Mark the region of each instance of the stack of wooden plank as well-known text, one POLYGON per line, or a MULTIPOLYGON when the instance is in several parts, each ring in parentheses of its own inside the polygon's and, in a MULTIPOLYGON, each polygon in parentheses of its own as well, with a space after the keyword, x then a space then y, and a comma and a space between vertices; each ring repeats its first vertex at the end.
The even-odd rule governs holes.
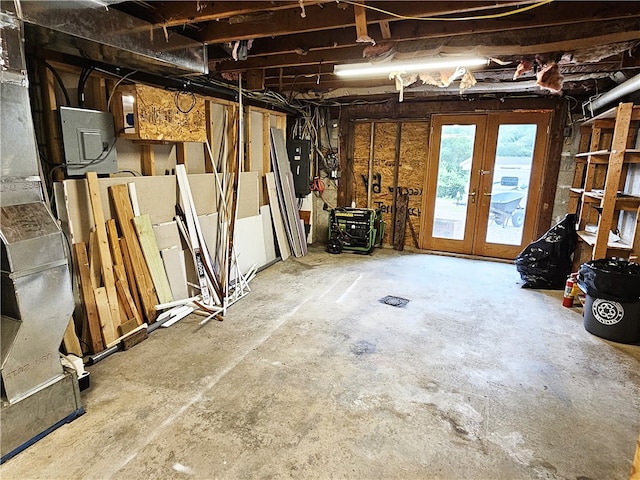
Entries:
POLYGON ((84 310, 82 318, 82 337, 86 350, 92 353, 98 353, 145 329, 156 318, 155 307, 158 298, 147 263, 143 255, 140 240, 145 235, 137 236, 133 225, 134 214, 127 187, 123 185, 111 187, 111 195, 118 218, 105 221, 101 196, 96 172, 88 172, 87 179, 93 224, 88 245, 84 242, 73 243, 72 248, 84 310))

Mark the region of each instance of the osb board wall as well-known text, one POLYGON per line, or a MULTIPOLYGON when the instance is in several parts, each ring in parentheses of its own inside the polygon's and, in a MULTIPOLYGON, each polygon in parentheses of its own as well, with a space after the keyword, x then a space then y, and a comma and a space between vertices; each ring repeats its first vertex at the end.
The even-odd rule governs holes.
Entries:
POLYGON ((424 122, 403 123, 401 130, 400 159, 398 175, 397 189, 404 193, 408 194, 408 219, 405 234, 405 244, 418 248, 412 237, 411 226, 416 236, 419 236, 424 179, 428 156, 429 122, 424 122))
POLYGON ((202 97, 168 91, 143 85, 136 85, 136 93, 137 129, 140 139, 191 142, 206 142, 206 131, 205 102, 202 97))
MULTIPOLYGON (((395 156, 397 124, 389 122, 375 122, 371 204, 369 208, 381 208, 382 216, 387 226, 383 242, 387 244, 391 243, 391 227, 393 220, 392 211, 395 168, 395 156)), ((370 143, 371 139, 371 123, 357 123, 355 127, 354 150, 354 171, 353 182, 354 200, 359 208, 367 208, 367 186, 369 175, 370 143)))
MULTIPOLYGON (((398 169, 398 187, 402 193, 409 193, 409 214, 415 233, 419 233, 424 174, 427 159, 429 124, 425 122, 401 124, 401 138, 398 169)), ((384 239, 384 244, 390 244, 393 225, 393 214, 394 194, 396 187, 395 179, 396 161, 396 142, 399 125, 395 122, 375 122, 373 166, 372 199, 371 208, 381 208, 387 226, 384 239)), ((353 181, 353 199, 359 208, 367 208, 367 185, 369 170, 371 131, 371 122, 357 122, 354 126, 353 181)), ((405 240, 405 245, 414 245, 409 224, 407 221, 405 240)))

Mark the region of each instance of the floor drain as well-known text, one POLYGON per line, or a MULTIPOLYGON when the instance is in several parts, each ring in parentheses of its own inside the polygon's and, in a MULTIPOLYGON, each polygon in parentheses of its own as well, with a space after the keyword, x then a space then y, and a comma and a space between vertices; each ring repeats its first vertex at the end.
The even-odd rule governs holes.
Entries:
POLYGON ((397 307, 405 307, 409 301, 408 299, 400 298, 402 297, 392 296, 384 296, 386 297, 380 299, 379 302, 392 306, 397 307))

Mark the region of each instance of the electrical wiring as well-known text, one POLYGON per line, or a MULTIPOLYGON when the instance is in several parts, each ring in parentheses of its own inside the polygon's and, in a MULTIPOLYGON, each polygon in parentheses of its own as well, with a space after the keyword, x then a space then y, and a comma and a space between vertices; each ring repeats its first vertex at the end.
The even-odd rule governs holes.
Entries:
MULTIPOLYGON (((432 21, 460 21, 479 20, 503 18, 508 16, 525 12, 544 5, 550 4, 553 0, 545 0, 519 8, 500 13, 474 16, 453 18, 449 17, 418 17, 401 15, 374 6, 348 0, 339 0, 345 3, 358 6, 391 16, 398 19, 407 20, 432 21)), ((499 3, 494 7, 499 8, 499 3)))
POLYGON ((186 114, 192 111, 196 104, 196 97, 193 92, 185 91, 177 91, 174 96, 174 100, 176 107, 181 113, 186 114), (181 107, 180 102, 180 95, 191 95, 191 104, 186 110, 181 107))
POLYGON ((111 102, 116 91, 118 86, 126 79, 132 75, 133 75, 139 71, 137 70, 133 70, 119 79, 114 86, 112 91, 110 95, 109 96, 107 104, 107 110, 110 111, 110 108, 111 102))
POLYGON ((58 84, 61 89, 66 101, 66 106, 71 106, 70 96, 58 72, 48 62, 44 61, 45 67, 51 71, 58 84))

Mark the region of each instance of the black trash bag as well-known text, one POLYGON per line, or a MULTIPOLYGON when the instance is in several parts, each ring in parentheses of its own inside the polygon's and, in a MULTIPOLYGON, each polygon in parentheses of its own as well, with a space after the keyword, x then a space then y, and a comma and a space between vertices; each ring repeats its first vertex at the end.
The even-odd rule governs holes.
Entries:
POLYGON ((608 258, 595 260, 582 264, 579 270, 578 281, 579 285, 585 288, 588 295, 594 298, 602 298, 615 301, 624 302, 637 302, 640 298, 640 265, 623 259, 608 258))
POLYGON ((576 221, 576 214, 567 214, 564 219, 547 231, 541 238, 530 244, 516 257, 515 264, 523 282, 522 288, 564 289, 566 280, 572 269, 572 255, 577 244, 576 221))

